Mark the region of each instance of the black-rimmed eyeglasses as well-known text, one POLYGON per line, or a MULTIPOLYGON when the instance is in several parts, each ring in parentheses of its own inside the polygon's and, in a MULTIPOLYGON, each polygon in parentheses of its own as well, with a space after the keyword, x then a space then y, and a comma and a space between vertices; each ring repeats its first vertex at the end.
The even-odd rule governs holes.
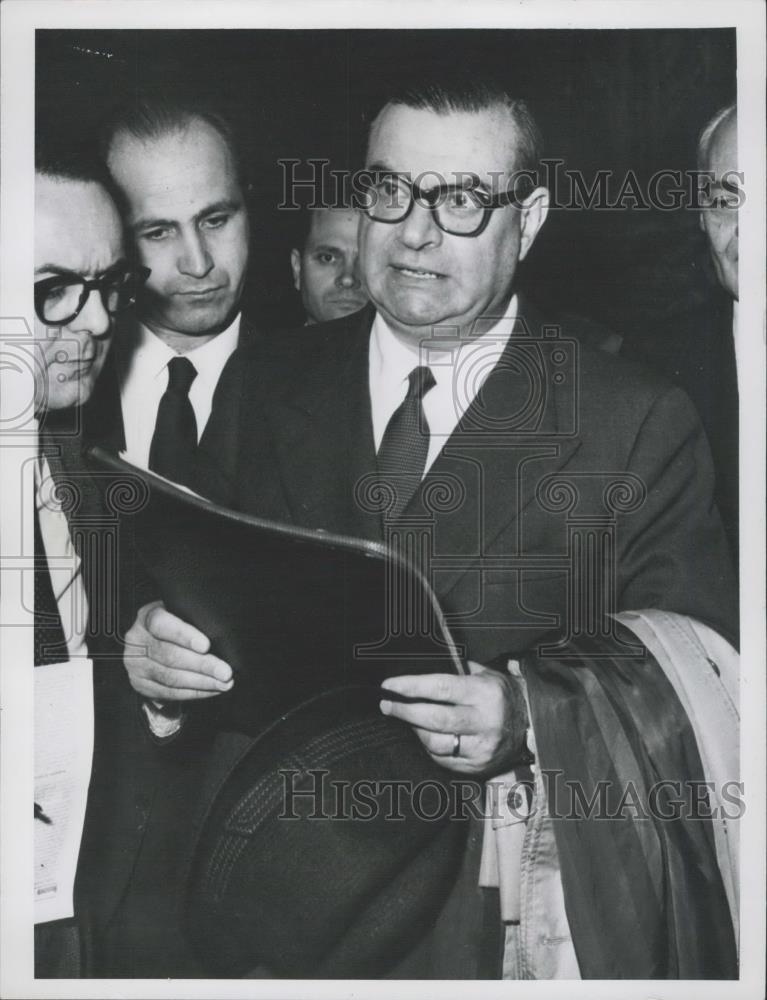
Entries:
POLYGON ((34 283, 34 301, 36 314, 43 324, 55 326, 65 326, 76 318, 85 306, 92 291, 97 290, 100 295, 104 308, 109 315, 115 315, 125 310, 135 303, 139 291, 151 272, 145 267, 119 264, 92 280, 75 273, 52 276, 34 283))
POLYGON ((502 192, 494 196, 478 186, 478 178, 470 179, 467 184, 437 184, 425 190, 405 176, 392 172, 372 172, 362 176, 360 207, 364 214, 374 221, 394 225, 407 218, 416 202, 430 211, 438 227, 450 235, 473 237, 480 235, 488 225, 493 211, 501 207, 520 204, 520 200, 514 192, 502 192))

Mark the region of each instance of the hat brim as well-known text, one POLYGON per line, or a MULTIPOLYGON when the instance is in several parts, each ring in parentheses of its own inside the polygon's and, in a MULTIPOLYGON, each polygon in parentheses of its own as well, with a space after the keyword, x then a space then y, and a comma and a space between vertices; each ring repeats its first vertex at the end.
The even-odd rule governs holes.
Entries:
POLYGON ((379 692, 366 686, 332 689, 288 712, 255 740, 227 777, 203 821, 192 861, 184 906, 187 933, 213 975, 241 976, 257 966, 267 966, 276 976, 366 978, 381 976, 407 953, 429 928, 445 899, 458 870, 467 832, 467 816, 455 813, 452 774, 432 761, 409 726, 379 713, 379 692))

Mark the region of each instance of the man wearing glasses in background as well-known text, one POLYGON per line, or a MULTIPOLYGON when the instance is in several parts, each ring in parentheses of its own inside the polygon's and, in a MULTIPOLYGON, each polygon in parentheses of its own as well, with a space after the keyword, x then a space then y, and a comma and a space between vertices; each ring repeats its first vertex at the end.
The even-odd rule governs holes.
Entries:
MULTIPOLYGON (((247 513, 378 541, 418 554, 469 666, 466 675, 403 676, 386 681, 380 710, 411 725, 429 755, 450 771, 532 791, 511 796, 471 837, 462 873, 435 925, 392 976, 411 978, 732 978, 738 974, 731 899, 705 821, 635 825, 630 814, 551 821, 541 773, 556 771, 586 794, 605 779, 611 795, 673 776, 703 778, 694 730, 666 671, 611 614, 646 609, 716 643, 720 634, 736 642, 735 588, 722 527, 712 500, 712 467, 702 429, 685 394, 633 365, 578 345, 578 331, 542 315, 518 289, 518 271, 547 216, 548 192, 533 181, 542 151, 539 132, 526 105, 492 83, 466 79, 409 89, 391 97, 371 124, 361 202, 360 275, 375 310, 281 337, 255 350, 244 364, 245 375, 234 469, 220 476, 217 453, 200 455, 198 490, 247 513)), ((126 664, 135 690, 153 697, 178 698, 170 673, 204 697, 216 692, 216 674, 198 651, 199 632, 167 614, 149 657, 126 664)), ((684 683, 718 684, 719 671, 706 659, 678 663, 684 683)), ((714 708, 720 696, 710 688, 702 696, 714 708)))
MULTIPOLYGON (((35 973, 38 978, 71 977, 91 974, 92 932, 109 913, 119 897, 140 843, 143 820, 139 775, 145 737, 137 721, 134 697, 125 679, 111 617, 117 602, 117 563, 88 557, 111 519, 96 485, 88 476, 82 461, 82 408, 92 394, 110 348, 115 316, 130 308, 149 271, 129 265, 124 256, 122 223, 98 165, 38 151, 35 193, 35 410, 39 426, 39 448, 34 473, 34 663, 49 668, 36 675, 36 698, 55 698, 43 684, 43 672, 57 690, 56 676, 71 663, 83 666, 87 700, 94 703, 93 762, 75 882, 73 912, 52 921, 35 923, 35 973)), ((50 831, 57 837, 67 817, 51 788, 41 787, 35 794, 36 873, 44 861, 41 836, 50 831)), ((61 727, 55 739, 67 740, 66 726, 61 727)), ((54 748, 65 758, 66 746, 54 748)))

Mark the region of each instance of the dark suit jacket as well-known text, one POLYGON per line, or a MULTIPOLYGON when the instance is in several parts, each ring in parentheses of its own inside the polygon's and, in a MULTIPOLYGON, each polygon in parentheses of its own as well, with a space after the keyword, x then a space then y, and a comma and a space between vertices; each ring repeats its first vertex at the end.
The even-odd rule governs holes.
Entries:
MULTIPOLYGON (((125 436, 120 399, 119 383, 114 352, 109 353, 104 367, 90 399, 84 408, 86 432, 89 440, 103 445, 117 452, 125 449, 125 436)), ((243 314, 240 323, 239 347, 230 358, 224 370, 231 377, 231 369, 236 366, 238 358, 243 350, 256 345, 258 336, 254 324, 243 314)), ((120 337, 119 327, 114 336, 120 337)))
MULTIPOLYGON (((489 665, 527 654, 549 633, 555 642, 583 632, 606 611, 655 607, 695 617, 737 642, 737 592, 721 523, 713 501, 713 471, 704 433, 687 396, 663 379, 582 343, 578 326, 561 327, 524 303, 522 319, 500 360, 429 471, 397 527, 413 516, 429 537, 430 565, 424 566, 466 657, 489 665)), ((288 333, 247 353, 219 388, 221 397, 200 454, 197 490, 250 514, 372 539, 385 538, 392 527, 369 499, 376 468, 368 384, 368 344, 373 312, 369 309, 341 320, 288 333)), ((462 876, 440 919, 441 931, 396 972, 396 976, 481 978, 489 923, 483 923, 477 882, 479 837, 472 838, 462 876)))
MULTIPOLYGON (((150 737, 140 702, 128 684, 121 653, 117 669, 129 691, 127 713, 140 724, 144 741, 148 745, 140 812, 145 831, 139 851, 126 863, 130 875, 121 884, 118 904, 108 913, 103 913, 93 975, 124 978, 159 977, 191 978, 205 974, 183 936, 178 908, 178 895, 190 826, 189 821, 199 797, 209 734, 205 727, 185 726, 185 739, 164 744, 150 737)), ((84 412, 84 433, 88 442, 101 444, 116 452, 126 447, 117 374, 111 354, 84 412)), ((132 517, 123 518, 119 550, 120 568, 118 589, 120 638, 131 628, 139 608, 159 596, 143 570, 132 530, 132 517)), ((253 345, 256 335, 252 325, 243 317, 240 329, 240 348, 230 357, 221 380, 236 377, 237 363, 245 345, 253 345)), ((106 837, 115 853, 121 851, 119 840, 106 837)), ((221 395, 214 395, 213 413, 221 395)), ((89 865, 89 870, 95 875, 99 869, 89 865)), ((100 850, 109 849, 105 841, 100 850)))
POLYGON ((734 348, 732 299, 717 288, 702 306, 674 316, 663 324, 648 324, 639 336, 625 338, 621 352, 622 356, 638 360, 682 388, 696 407, 710 444, 716 476, 715 495, 734 558, 738 556, 739 493, 738 482, 738 446, 739 442, 737 373, 734 348))
MULTIPOLYGON (((593 517, 610 532, 615 576, 599 572, 596 578, 613 589, 605 598, 613 609, 659 607, 695 617, 734 640, 737 632, 735 585, 719 516, 713 503, 712 462, 701 426, 685 394, 637 366, 580 345, 576 330, 563 329, 559 338, 541 335, 557 328, 530 305, 523 306, 527 332, 519 330, 425 478, 405 514, 425 514, 430 528, 434 588, 470 658, 484 663, 530 648, 539 636, 566 624, 572 532, 593 517)), ((359 490, 376 470, 368 387, 368 343, 372 312, 367 310, 341 320, 285 334, 279 343, 257 345, 219 386, 220 401, 206 431, 197 484, 201 491, 248 513, 372 539, 384 537, 387 520, 360 499, 359 490)))
MULTIPOLYGON (((94 757, 75 886, 75 913, 82 933, 82 976, 94 975, 101 931, 110 921, 125 891, 145 833, 154 792, 148 761, 153 750, 141 722, 136 700, 122 663, 122 649, 118 632, 118 566, 113 555, 119 545, 121 525, 120 496, 110 502, 85 467, 82 456, 82 412, 74 409, 63 414, 51 414, 41 431, 41 444, 64 500, 71 536, 82 562, 82 574, 90 611, 86 635, 89 653, 94 661, 94 757)), ((127 561, 119 565, 119 574, 126 585, 133 573, 127 561)))

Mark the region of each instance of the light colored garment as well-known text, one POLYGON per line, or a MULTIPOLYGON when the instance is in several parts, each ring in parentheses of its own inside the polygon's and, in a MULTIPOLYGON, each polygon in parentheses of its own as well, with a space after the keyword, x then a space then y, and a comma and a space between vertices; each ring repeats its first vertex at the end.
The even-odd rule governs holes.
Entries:
MULTIPOLYGON (((505 934, 503 979, 579 979, 580 974, 567 919, 554 834, 539 769, 533 765, 534 790, 529 806, 508 810, 508 796, 518 791, 528 772, 519 768, 490 781, 479 884, 499 887, 505 934)), ((739 797, 735 786, 739 779, 739 657, 734 648, 711 629, 685 616, 657 610, 618 613, 615 617, 635 634, 661 666, 687 714, 696 739, 709 792, 717 857, 737 940, 739 896, 739 850, 736 818, 740 813, 733 799, 739 797)), ((519 678, 518 664, 510 661, 509 670, 519 678)), ((534 735, 529 741, 534 751, 534 735)))
POLYGON ((88 621, 89 607, 82 575, 81 561, 75 549, 70 535, 68 522, 56 492, 56 485, 45 456, 41 456, 35 467, 35 502, 53 591, 67 644, 69 659, 76 659, 89 656, 85 640, 88 621))
POLYGON ((735 787, 740 775, 739 657, 729 643, 705 625, 683 616, 655 610, 619 613, 616 618, 632 631, 655 657, 673 686, 693 728, 709 793, 717 855, 737 942, 739 930, 739 837, 736 823, 727 819, 738 813, 737 804, 731 800, 738 797, 735 787))

